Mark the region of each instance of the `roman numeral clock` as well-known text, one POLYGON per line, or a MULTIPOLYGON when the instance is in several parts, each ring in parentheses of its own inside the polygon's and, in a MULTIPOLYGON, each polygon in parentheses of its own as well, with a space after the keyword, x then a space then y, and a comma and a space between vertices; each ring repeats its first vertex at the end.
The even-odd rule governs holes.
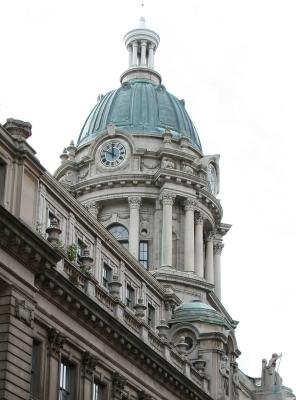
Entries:
POLYGON ((99 159, 101 163, 104 167, 116 167, 118 166, 125 160, 127 151, 125 146, 122 142, 113 140, 109 140, 103 144, 99 150, 99 159))

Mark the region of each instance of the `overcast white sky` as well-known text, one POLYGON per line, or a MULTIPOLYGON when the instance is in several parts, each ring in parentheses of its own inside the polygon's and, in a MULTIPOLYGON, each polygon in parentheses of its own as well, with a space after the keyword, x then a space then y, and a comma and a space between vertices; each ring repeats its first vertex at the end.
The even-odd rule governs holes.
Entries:
MULTIPOLYGON (((284 353, 279 370, 286 385, 296 390, 295 365, 295 307, 296 301, 295 274, 295 150, 296 62, 295 49, 296 27, 296 0, 227 0, 163 1, 145 0, 146 23, 160 34, 161 42, 156 55, 156 68, 162 75, 164 84, 170 92, 185 100, 187 109, 199 133, 205 154, 221 153, 221 191, 219 197, 224 208, 224 222, 234 224, 226 238, 223 254, 223 301, 233 318, 240 321, 236 336, 242 355, 238 360, 240 368, 247 374, 258 377, 261 372, 261 358, 270 358, 272 352, 284 353)), ((140 15, 140 1, 136 0, 76 0, 0 0, 0 29, 1 62, 0 67, 0 123, 11 117, 30 121, 33 126, 33 135, 30 141, 42 163, 52 173, 59 164, 58 156, 71 139, 77 140, 80 130, 98 95, 118 87, 120 74, 127 68, 127 54, 122 41, 123 35, 135 26, 140 15)))

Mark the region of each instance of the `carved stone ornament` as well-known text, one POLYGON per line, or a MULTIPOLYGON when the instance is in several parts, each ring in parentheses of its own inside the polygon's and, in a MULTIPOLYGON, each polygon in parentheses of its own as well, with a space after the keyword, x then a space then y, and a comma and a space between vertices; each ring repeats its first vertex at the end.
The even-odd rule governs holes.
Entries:
POLYGON ((59 180, 61 183, 68 184, 70 185, 74 183, 75 177, 73 171, 67 171, 59 180))
POLYGON ((194 172, 193 168, 189 165, 187 163, 183 162, 182 167, 182 171, 185 173, 190 174, 194 174, 194 172))
POLYGON ((194 198, 187 198, 185 202, 185 211, 194 211, 196 207, 197 202, 196 201, 194 198))
POLYGON ((213 241, 215 234, 215 232, 214 231, 210 231, 208 234, 207 241, 213 241))
POLYGON ((232 399, 235 400, 239 400, 239 396, 240 382, 238 369, 238 365, 235 361, 232 366, 233 367, 232 376, 232 399))
POLYGON ((229 361, 228 357, 224 354, 222 354, 220 362, 219 370, 221 377, 221 389, 224 395, 228 396, 229 394, 229 380, 230 374, 229 361))
POLYGON ((112 400, 121 400, 123 391, 126 384, 126 380, 122 375, 117 372, 114 372, 112 376, 112 400))
POLYGON ((61 350, 66 340, 65 336, 63 335, 58 331, 54 328, 50 328, 48 331, 48 347, 51 352, 56 353, 58 354, 61 350))
POLYGON ((169 158, 165 158, 163 160, 162 159, 161 168, 166 169, 173 169, 175 168, 175 164, 173 160, 169 158))
POLYGON ((32 327, 34 319, 34 311, 26 305, 26 304, 25 300, 23 300, 15 299, 15 317, 17 318, 23 322, 27 325, 31 327, 32 327))
POLYGON ((96 218, 97 218, 100 207, 98 202, 96 201, 92 201, 82 205, 86 208, 86 210, 91 214, 96 218))
POLYGON ((162 203, 165 205, 170 205, 172 206, 174 202, 176 196, 173 192, 165 191, 167 192, 163 192, 161 196, 162 203))
POLYGON ((98 363, 98 359, 92 355, 87 351, 85 353, 84 351, 82 358, 82 362, 83 368, 85 372, 91 374, 94 372, 95 368, 98 363))
POLYGON ((202 224, 204 222, 205 218, 202 214, 197 214, 196 216, 195 214, 194 223, 197 224, 202 224))
POLYGON ((139 209, 141 205, 141 197, 137 196, 133 196, 128 198, 129 206, 132 209, 139 209))
POLYGON ((224 244, 220 242, 216 242, 215 244, 214 242, 214 254, 222 255, 221 254, 224 247, 224 244))
POLYGON ((171 143, 173 135, 172 134, 170 129, 168 128, 166 128, 163 134, 163 142, 166 143, 171 143))

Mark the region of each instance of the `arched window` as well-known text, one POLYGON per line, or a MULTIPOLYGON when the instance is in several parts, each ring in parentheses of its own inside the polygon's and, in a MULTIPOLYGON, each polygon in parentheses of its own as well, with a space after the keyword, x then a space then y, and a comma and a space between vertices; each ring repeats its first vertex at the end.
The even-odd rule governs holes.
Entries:
POLYGON ((128 248, 128 244, 129 234, 128 230, 123 225, 119 224, 112 224, 108 229, 108 230, 124 247, 128 248))

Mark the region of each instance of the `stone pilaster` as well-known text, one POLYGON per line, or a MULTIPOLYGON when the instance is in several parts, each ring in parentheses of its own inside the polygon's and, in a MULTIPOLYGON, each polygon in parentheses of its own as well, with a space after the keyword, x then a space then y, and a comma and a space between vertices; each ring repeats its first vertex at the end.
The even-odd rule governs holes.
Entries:
POLYGON ((145 65, 146 67, 146 57, 147 41, 145 40, 141 40, 141 59, 140 63, 141 65, 145 65))
POLYGON ((195 219, 195 223, 194 248, 194 268, 195 272, 199 277, 204 278, 204 256, 203 235, 203 230, 204 218, 202 215, 198 215, 195 219))
POLYGON ((141 204, 141 198, 137 196, 133 196, 128 198, 129 205, 130 209, 129 241, 129 249, 132 255, 137 259, 138 259, 139 253, 139 212, 141 204))
POLYGON ((50 399, 54 399, 58 398, 59 390, 59 377, 60 357, 60 353, 62 348, 65 341, 65 336, 53 328, 48 329, 48 345, 47 362, 48 378, 47 382, 48 384, 47 389, 47 393, 46 398, 50 399))
POLYGON ((162 236, 161 257, 161 266, 172 266, 172 209, 175 197, 175 193, 167 191, 162 194, 161 198, 163 206, 162 225, 162 236))
POLYGON ((91 399, 92 394, 93 376, 95 369, 96 366, 98 362, 98 359, 93 356, 88 352, 87 351, 83 353, 82 360, 82 369, 83 393, 83 400, 87 400, 91 399))
POLYGON ((205 277, 206 281, 210 283, 214 284, 214 269, 213 250, 213 246, 214 232, 210 232, 207 238, 206 243, 206 260, 205 277))
POLYGON ((196 205, 195 199, 191 198, 187 198, 185 202, 185 218, 184 241, 184 271, 194 272, 194 212, 196 205))
POLYGON ((220 241, 215 241, 213 246, 214 256, 214 281, 215 287, 214 291, 218 298, 221 300, 221 254, 224 246, 222 242, 220 241))

